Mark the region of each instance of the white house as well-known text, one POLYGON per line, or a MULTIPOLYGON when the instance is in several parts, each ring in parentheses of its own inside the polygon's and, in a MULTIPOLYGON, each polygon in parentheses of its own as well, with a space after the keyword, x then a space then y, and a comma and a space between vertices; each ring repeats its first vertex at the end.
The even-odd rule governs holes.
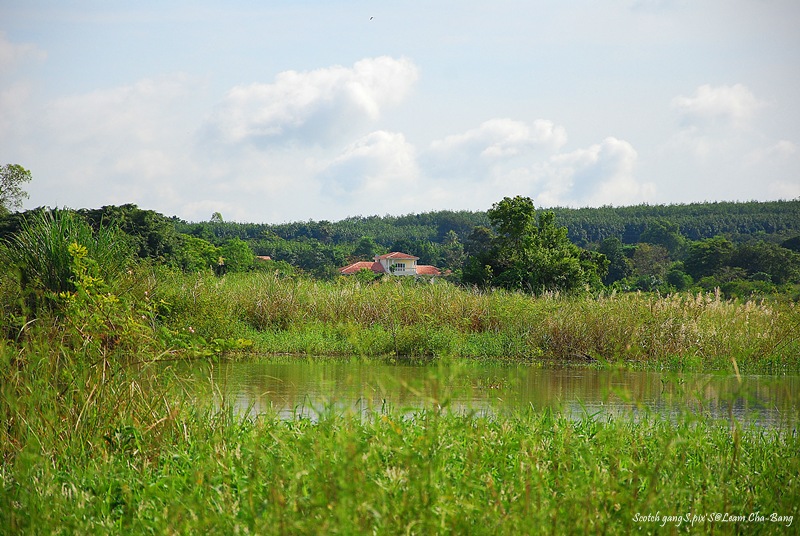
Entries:
POLYGON ((381 265, 383 273, 389 273, 395 275, 417 275, 417 263, 418 257, 398 252, 393 252, 383 255, 375 256, 375 261, 381 265))
POLYGON ((432 276, 441 275, 441 273, 436 267, 427 265, 418 265, 417 262, 419 258, 414 256, 399 252, 394 252, 383 255, 376 255, 373 262, 367 261, 360 261, 352 264, 339 270, 341 274, 346 275, 354 274, 363 269, 368 269, 379 274, 390 274, 400 276, 417 276, 421 275, 432 276))

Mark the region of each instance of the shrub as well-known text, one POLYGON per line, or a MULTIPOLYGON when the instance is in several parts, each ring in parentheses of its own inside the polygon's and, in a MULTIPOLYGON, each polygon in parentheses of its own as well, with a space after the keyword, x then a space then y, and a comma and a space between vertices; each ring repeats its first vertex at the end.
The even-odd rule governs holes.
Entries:
POLYGON ((133 263, 134 253, 130 238, 115 227, 100 227, 96 232, 82 219, 70 211, 56 209, 51 211, 39 211, 24 220, 19 231, 6 241, 3 250, 3 263, 16 271, 29 311, 34 314, 55 295, 62 292, 72 292, 76 290, 73 275, 73 260, 69 250, 71 244, 77 244, 86 248, 87 257, 97 264, 98 275, 108 282, 112 282, 133 263))

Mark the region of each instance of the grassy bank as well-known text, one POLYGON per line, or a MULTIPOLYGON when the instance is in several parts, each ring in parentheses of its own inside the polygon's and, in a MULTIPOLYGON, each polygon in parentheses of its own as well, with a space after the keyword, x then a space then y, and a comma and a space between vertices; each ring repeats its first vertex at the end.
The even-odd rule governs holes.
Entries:
POLYGON ((796 530, 800 512, 800 437, 790 429, 761 430, 687 417, 671 422, 652 416, 638 420, 568 419, 558 414, 527 412, 492 417, 454 415, 429 409, 410 414, 394 411, 366 416, 329 412, 317 422, 305 420, 286 422, 266 415, 252 420, 239 418, 224 402, 220 411, 197 384, 187 389, 181 379, 154 375, 147 366, 83 366, 71 362, 66 372, 47 348, 29 348, 24 368, 19 366, 17 350, 4 345, 2 353, 2 468, 0 472, 0 527, 11 533, 169 533, 274 534, 297 533, 457 534, 614 533, 700 530, 728 533, 796 530), (716 513, 747 517, 757 511, 766 518, 760 522, 723 522, 707 516, 716 513), (694 527, 687 520, 666 522, 666 516, 684 516, 688 513, 699 516, 694 527), (772 513, 792 519, 773 523, 772 513))
POLYGON ((533 361, 547 360, 633 364, 637 366, 693 370, 713 368, 732 369, 732 358, 741 370, 796 370, 800 363, 800 310, 791 302, 763 301, 726 301, 714 294, 681 294, 669 296, 630 294, 572 297, 555 295, 540 297, 497 291, 468 290, 439 281, 434 284, 396 280, 362 286, 352 279, 333 283, 279 277, 269 274, 234 274, 224 277, 163 273, 152 278, 152 293, 163 302, 162 318, 176 333, 198 333, 207 339, 249 338, 259 352, 317 355, 398 356, 437 356, 533 361))
POLYGON ((61 211, 28 223, 9 243, 0 245, 0 259, 7 270, 0 272, 0 333, 6 340, 56 340, 73 351, 106 359, 129 359, 127 351, 209 356, 244 348, 264 354, 294 354, 332 356, 494 359, 528 362, 569 361, 683 370, 716 369, 771 372, 800 369, 800 308, 787 297, 746 301, 721 299, 718 293, 661 295, 630 293, 532 296, 528 294, 466 288, 448 283, 391 276, 369 284, 342 277, 332 282, 260 272, 233 273, 217 278, 208 271, 192 274, 136 261, 132 246, 115 227, 93 232, 85 222, 61 211))

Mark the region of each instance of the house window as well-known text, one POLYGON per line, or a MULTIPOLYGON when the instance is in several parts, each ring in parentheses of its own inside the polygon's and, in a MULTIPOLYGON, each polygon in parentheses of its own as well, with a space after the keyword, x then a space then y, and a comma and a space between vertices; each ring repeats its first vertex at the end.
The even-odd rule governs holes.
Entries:
POLYGON ((405 271, 406 267, 405 263, 395 263, 394 266, 394 270, 397 271, 405 271))

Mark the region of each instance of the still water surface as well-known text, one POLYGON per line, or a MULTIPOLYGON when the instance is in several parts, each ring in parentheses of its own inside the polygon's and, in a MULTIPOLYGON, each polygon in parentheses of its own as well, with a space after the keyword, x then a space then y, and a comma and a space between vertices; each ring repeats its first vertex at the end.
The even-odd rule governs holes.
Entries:
POLYGON ((201 363, 170 365, 189 385, 212 386, 217 398, 223 397, 239 411, 251 415, 276 414, 285 419, 302 417, 317 418, 324 412, 378 412, 386 410, 411 411, 422 408, 442 409, 453 412, 489 414, 524 408, 559 410, 576 419, 586 414, 639 416, 649 413, 672 417, 689 412, 762 425, 795 428, 800 410, 800 375, 771 376, 711 374, 682 374, 620 370, 602 370, 586 367, 546 367, 486 364, 384 364, 372 362, 311 360, 284 361, 201 363))

